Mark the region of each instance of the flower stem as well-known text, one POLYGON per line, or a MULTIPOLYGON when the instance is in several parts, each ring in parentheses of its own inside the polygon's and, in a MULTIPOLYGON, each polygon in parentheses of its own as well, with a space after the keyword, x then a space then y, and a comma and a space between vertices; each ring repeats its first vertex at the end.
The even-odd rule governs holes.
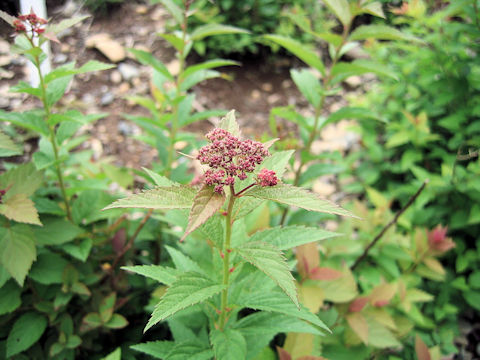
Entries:
POLYGON ((222 284, 225 285, 225 289, 222 290, 221 299, 221 310, 219 322, 219 328, 222 332, 225 326, 227 311, 228 292, 230 271, 229 265, 230 259, 230 243, 231 239, 232 227, 234 219, 232 219, 233 206, 236 198, 234 194, 233 184, 230 187, 231 192, 229 200, 226 218, 226 227, 225 238, 223 246, 223 280, 222 284))
MULTIPOLYGON (((42 101, 45 112, 45 120, 49 129, 50 141, 52 145, 55 159, 55 167, 62 195, 64 201, 67 218, 71 221, 73 221, 71 213, 70 207, 66 193, 61 166, 60 167, 59 152, 55 137, 55 129, 53 125, 49 124, 49 120, 51 115, 51 111, 50 106, 48 103, 47 94, 47 90, 43 75, 41 69, 41 65, 39 55, 34 56, 34 64, 37 70, 40 82, 41 96, 42 101)), ((33 39, 30 39, 32 46, 35 46, 33 39)))

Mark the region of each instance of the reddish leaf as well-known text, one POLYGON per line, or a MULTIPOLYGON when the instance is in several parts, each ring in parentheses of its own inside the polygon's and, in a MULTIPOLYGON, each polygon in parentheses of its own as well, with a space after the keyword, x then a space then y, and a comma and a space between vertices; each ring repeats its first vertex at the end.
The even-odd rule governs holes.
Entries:
POLYGON ((302 279, 307 278, 309 273, 310 273, 310 269, 313 269, 319 266, 319 254, 316 243, 309 243, 297 247, 296 249, 297 265, 297 269, 302 279))
POLYGON ((365 306, 368 302, 369 301, 369 297, 364 296, 356 298, 354 301, 352 301, 349 307, 349 312, 360 312, 365 306))
POLYGON ((204 223, 220 209, 224 203, 226 197, 214 191, 213 187, 205 184, 198 192, 195 197, 193 203, 189 216, 188 223, 186 230, 180 241, 184 240, 186 236, 192 232, 204 223))
POLYGON ((324 357, 318 356, 309 355, 307 356, 303 356, 296 359, 297 360, 329 360, 325 358, 324 357))
POLYGON ((379 307, 387 305, 395 295, 397 291, 397 285, 393 283, 391 284, 382 284, 374 288, 371 293, 369 297, 372 305, 379 307))
POLYGON ((416 335, 415 342, 415 350, 418 360, 431 360, 431 356, 428 347, 418 335, 416 335))
POLYGON ((279 360, 292 360, 291 355, 284 349, 277 346, 278 347, 276 347, 279 358, 279 360))
POLYGON ((342 277, 343 273, 337 270, 325 267, 315 267, 315 268, 311 270, 309 274, 309 278, 315 280, 334 280, 342 277))
POLYGON ((112 247, 115 252, 115 253, 120 254, 123 249, 125 245, 126 241, 126 229, 124 228, 120 228, 115 234, 111 240, 112 242, 112 247))

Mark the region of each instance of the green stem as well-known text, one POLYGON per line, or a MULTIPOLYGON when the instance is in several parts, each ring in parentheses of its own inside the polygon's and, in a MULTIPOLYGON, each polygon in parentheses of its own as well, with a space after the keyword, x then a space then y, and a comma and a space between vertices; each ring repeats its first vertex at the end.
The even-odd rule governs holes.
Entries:
MULTIPOLYGON (((63 198, 67 215, 67 218, 73 222, 70 207, 65 188, 62 171, 60 165, 59 152, 55 137, 55 127, 48 123, 51 115, 51 109, 47 99, 46 86, 43 75, 41 70, 41 66, 39 57, 37 54, 34 58, 34 64, 37 70, 39 78, 40 84, 41 94, 41 98, 45 112, 45 120, 49 129, 50 141, 52 145, 54 153, 55 161, 55 168, 63 198)), ((35 46, 33 39, 30 39, 32 46, 35 46)))
MULTIPOLYGON (((325 103, 326 98, 326 94, 330 88, 332 78, 331 73, 333 68, 340 59, 340 52, 342 48, 345 44, 349 33, 351 24, 353 20, 353 17, 349 24, 345 26, 342 34, 342 41, 335 50, 335 56, 332 60, 332 63, 328 70, 328 74, 323 77, 323 91, 321 95, 320 101, 318 105, 315 109, 314 119, 314 123, 308 139, 303 150, 309 153, 312 145, 317 136, 319 123, 319 119, 325 103)), ((301 156, 300 159, 300 164, 295 172, 294 181, 294 186, 298 186, 300 178, 305 162, 301 156)), ((280 222, 280 225, 284 225, 289 209, 288 207, 284 209, 280 222)))
MULTIPOLYGON (((167 166, 166 168, 165 175, 168 177, 171 173, 173 161, 174 159, 175 145, 179 122, 179 108, 178 103, 176 100, 173 110, 172 123, 170 133, 170 144, 168 152, 167 166)), ((185 56, 184 50, 180 50, 177 55, 179 60, 179 70, 176 76, 175 81, 175 85, 177 94, 177 98, 181 96, 181 92, 180 88, 182 83, 182 78, 185 66, 186 54, 185 56)), ((185 50, 186 41, 187 37, 188 17, 188 13, 190 2, 188 1, 184 1, 185 10, 183 14, 183 23, 181 24, 182 34, 182 38, 185 50)))
POLYGON ((222 332, 225 325, 227 314, 228 289, 229 285, 230 267, 230 254, 231 250, 230 247, 232 228, 233 223, 234 219, 232 219, 233 206, 236 198, 234 194, 234 190, 232 184, 230 187, 231 193, 229 199, 225 225, 226 225, 225 240, 223 246, 223 280, 222 284, 226 287, 222 290, 221 299, 221 306, 219 324, 219 328, 222 332))

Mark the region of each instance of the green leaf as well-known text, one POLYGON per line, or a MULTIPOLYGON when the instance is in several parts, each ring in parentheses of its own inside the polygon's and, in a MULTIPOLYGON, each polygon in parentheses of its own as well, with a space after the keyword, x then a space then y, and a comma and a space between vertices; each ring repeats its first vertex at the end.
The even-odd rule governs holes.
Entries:
POLYGON ((281 178, 285 172, 290 159, 295 151, 293 150, 287 150, 276 152, 270 156, 269 156, 262 162, 258 168, 258 172, 264 168, 275 171, 277 178, 281 178))
POLYGON ((323 90, 319 80, 315 76, 310 70, 306 69, 297 70, 293 68, 290 72, 292 79, 300 91, 305 97, 310 104, 316 108, 320 103, 323 90))
POLYGON ((46 27, 45 31, 47 32, 51 32, 55 34, 57 34, 73 26, 87 18, 91 16, 89 15, 85 15, 77 17, 76 17, 63 20, 59 23, 55 24, 50 24, 46 27))
POLYGON ((47 285, 56 284, 62 284, 63 280, 62 276, 65 268, 69 262, 59 255, 48 251, 44 251, 44 252, 38 255, 38 259, 33 265, 29 275, 33 280, 41 284, 47 285))
POLYGON ((350 34, 349 39, 350 41, 365 40, 371 38, 382 40, 401 40, 417 42, 422 42, 421 40, 411 35, 403 33, 395 28, 385 25, 363 25, 358 27, 350 34))
POLYGON ((362 75, 368 73, 373 73, 378 75, 385 76, 398 80, 397 74, 396 76, 391 69, 382 64, 374 62, 370 60, 363 59, 359 59, 350 63, 342 62, 337 63, 332 69, 331 75, 334 77, 334 82, 337 83, 351 76, 358 75, 362 75))
POLYGON ((120 268, 127 271, 128 271, 151 278, 159 282, 171 286, 175 281, 179 273, 178 270, 171 268, 158 265, 139 265, 137 266, 124 266, 120 268))
POLYGON ((306 49, 304 45, 290 38, 278 35, 271 34, 265 35, 263 37, 276 43, 292 53, 308 65, 318 70, 321 74, 325 75, 325 68, 323 63, 320 57, 314 52, 310 50, 306 49))
POLYGON ((149 355, 154 357, 158 359, 164 359, 171 351, 175 345, 174 341, 154 341, 150 342, 138 344, 131 346, 132 349, 149 355))
POLYGON ((191 34, 191 41, 197 41, 209 36, 215 35, 234 34, 250 34, 250 32, 244 29, 232 26, 219 24, 208 24, 197 27, 191 34))
POLYGON ((368 329, 368 344, 374 347, 380 348, 397 347, 397 348, 401 346, 399 342, 391 332, 391 331, 384 326, 373 320, 367 317, 368 329))
POLYGON ((367 13, 381 18, 386 19, 384 12, 383 13, 382 3, 378 1, 377 1, 370 3, 362 7, 361 10, 363 13, 367 13))
POLYGON ((102 323, 106 323, 107 322, 111 319, 116 301, 116 294, 117 293, 113 292, 112 293, 102 299, 99 306, 99 313, 102 323))
POLYGON ((189 257, 184 254, 180 251, 174 248, 169 246, 165 246, 165 247, 169 254, 177 270, 185 272, 186 271, 190 271, 200 273, 204 275, 207 275, 203 269, 194 261, 189 257))
POLYGON ((123 188, 127 188, 133 185, 134 180, 133 176, 127 168, 122 168, 108 164, 103 164, 102 167, 105 173, 111 180, 115 182, 123 188))
POLYGON ((268 291, 258 291, 253 293, 249 292, 242 292, 239 297, 239 298, 233 301, 234 304, 243 307, 271 312, 280 313, 300 319, 304 320, 320 328, 330 332, 327 326, 319 318, 319 317, 312 313, 301 304, 300 309, 293 304, 288 297, 278 290, 270 290, 268 291))
POLYGON ((21 286, 23 286, 24 280, 36 258, 35 238, 31 230, 28 226, 18 224, 5 229, 0 229, 0 263, 17 282, 21 286))
POLYGON ((193 188, 182 185, 181 186, 161 187, 130 196, 126 198, 118 200, 112 204, 104 208, 103 210, 115 208, 139 208, 162 209, 176 209, 191 208, 196 192, 193 188))
POLYGON ((254 336, 260 334, 271 333, 273 335, 283 332, 308 333, 319 335, 324 335, 324 332, 320 331, 317 327, 313 326, 307 322, 298 318, 279 313, 273 313, 265 311, 260 311, 244 317, 234 324, 234 328, 239 330, 244 335, 249 335, 254 336))
POLYGON ((280 184, 273 187, 255 187, 250 191, 246 192, 244 196, 251 196, 257 198, 269 200, 288 205, 302 208, 311 211, 321 212, 334 214, 353 217, 356 217, 348 211, 329 201, 322 199, 316 194, 305 189, 285 184, 280 184))
POLYGON ((121 360, 121 348, 119 347, 111 353, 107 355, 108 356, 102 358, 101 360, 121 360))
POLYGON ((339 174, 347 171, 347 167, 343 164, 321 163, 316 163, 309 165, 307 169, 301 174, 299 182, 299 186, 309 181, 314 180, 324 175, 339 174))
POLYGON ((239 137, 241 136, 241 132, 238 124, 236 121, 235 114, 235 110, 230 110, 225 117, 221 119, 217 127, 227 131, 231 133, 234 136, 239 137))
POLYGON ((174 78, 167 68, 162 62, 157 59, 150 53, 146 51, 135 49, 128 49, 128 51, 132 53, 141 64, 151 66, 157 71, 168 79, 173 80, 174 78))
POLYGON ((183 23, 183 10, 177 5, 176 5, 174 1, 170 0, 152 0, 151 3, 153 4, 157 3, 161 3, 168 10, 175 20, 179 25, 183 23))
POLYGON ((239 66, 242 65, 238 62, 230 60, 220 59, 214 59, 208 61, 190 66, 186 68, 184 72, 180 75, 180 79, 184 79, 198 71, 202 70, 215 68, 225 66, 230 66, 235 65, 239 66))
POLYGON ((33 224, 42 226, 42 224, 39 219, 38 213, 34 205, 33 201, 27 198, 25 194, 15 194, 7 199, 4 203, 0 204, 0 213, 9 219, 19 222, 33 224))
POLYGON ((353 119, 366 120, 371 119, 380 121, 385 123, 388 121, 383 117, 369 109, 365 108, 357 107, 344 107, 329 115, 326 121, 322 126, 324 126, 330 123, 336 122, 343 119, 353 119))
POLYGON ((333 237, 339 236, 340 234, 317 228, 300 226, 293 225, 295 226, 276 227, 254 233, 248 240, 252 242, 259 241, 271 244, 280 250, 285 250, 308 243, 322 240, 333 237))
POLYGON ((35 110, 21 113, 15 112, 5 112, 2 110, 0 110, 0 120, 10 122, 15 125, 26 129, 31 130, 45 136, 49 137, 49 130, 47 125, 44 119, 44 115, 43 111, 35 110))
POLYGON ((27 163, 19 166, 8 171, 0 176, 0 188, 4 189, 9 188, 6 194, 3 198, 4 201, 15 194, 25 194, 27 197, 32 195, 40 186, 43 180, 42 173, 36 170, 34 165, 31 163, 27 163))
POLYGON ((190 306, 200 303, 221 292, 226 287, 223 285, 218 285, 203 275, 193 272, 188 272, 178 276, 177 279, 167 291, 160 301, 156 306, 154 311, 144 330, 145 331, 152 327, 154 325, 181 310, 190 306))
POLYGON ((463 296, 466 301, 470 306, 479 311, 480 311, 480 291, 467 291, 463 293, 463 296))
POLYGON ((182 360, 186 359, 193 360, 209 360, 213 358, 213 352, 210 348, 206 348, 204 344, 198 341, 194 340, 195 341, 187 341, 176 343, 164 360, 182 360))
POLYGON ((26 312, 16 320, 8 335, 6 349, 6 356, 9 357, 13 356, 27 349, 40 339, 46 328, 48 323, 46 317, 36 312, 26 312))
POLYGON ((59 218, 49 218, 44 220, 44 226, 41 228, 35 229, 35 236, 38 244, 43 245, 58 245, 66 243, 71 241, 75 239, 77 235, 78 235, 84 231, 82 229, 74 225, 70 222, 66 220, 59 218))
POLYGON ((221 220, 219 216, 212 216, 200 227, 199 231, 202 233, 205 240, 210 240, 218 249, 222 249, 223 245, 224 237, 223 225, 221 220))
POLYGON ((105 326, 112 329, 120 329, 126 327, 128 324, 128 320, 123 316, 119 314, 113 314, 109 321, 105 323, 105 326))
POLYGON ((10 313, 17 309, 21 304, 21 295, 22 289, 12 280, 3 285, 0 289, 0 315, 2 315, 10 313))
POLYGON ((348 26, 351 22, 352 21, 352 17, 348 0, 323 0, 326 6, 331 10, 344 26, 348 26))
MULTIPOLYGON (((46 89, 46 98, 48 106, 53 106, 64 94, 73 77, 73 75, 66 76, 60 77, 54 80, 51 80, 46 89)), ((74 63, 68 63, 56 69, 56 70, 61 71, 69 71, 74 69, 74 63)))
POLYGON ((190 212, 187 227, 184 234, 180 240, 183 241, 185 237, 203 224, 219 210, 223 205, 225 201, 225 196, 214 191, 214 187, 204 184, 195 197, 190 212))
POLYGON ((93 241, 91 238, 87 238, 81 240, 78 242, 64 244, 62 247, 62 250, 73 257, 83 262, 87 260, 93 245, 93 241))
POLYGON ((67 76, 81 74, 89 72, 107 70, 115 67, 114 65, 108 64, 98 61, 94 60, 90 60, 85 64, 78 68, 72 69, 60 67, 52 71, 45 76, 44 80, 47 84, 54 80, 67 76))
POLYGON ((24 151, 16 144, 13 141, 10 137, 0 130, 0 157, 5 157, 17 155, 21 155, 24 151))
POLYGON ((244 337, 238 330, 228 328, 221 331, 222 330, 213 329, 210 333, 210 340, 213 346, 214 351, 216 359, 221 360, 237 360, 246 358, 247 348, 247 344, 244 337))
POLYGON ((277 283, 277 284, 294 303, 298 308, 299 305, 297 293, 294 279, 289 270, 289 267, 282 253, 277 248, 270 244, 257 241, 258 242, 249 242, 242 245, 235 249, 242 258, 249 262, 263 272, 277 283))
POLYGON ((180 37, 175 34, 167 34, 159 33, 158 35, 170 43, 178 52, 182 53, 185 47, 185 41, 180 37))
POLYGON ((146 168, 142 167, 142 168, 151 178, 157 186, 162 187, 170 187, 176 184, 173 182, 164 176, 158 174, 146 168))

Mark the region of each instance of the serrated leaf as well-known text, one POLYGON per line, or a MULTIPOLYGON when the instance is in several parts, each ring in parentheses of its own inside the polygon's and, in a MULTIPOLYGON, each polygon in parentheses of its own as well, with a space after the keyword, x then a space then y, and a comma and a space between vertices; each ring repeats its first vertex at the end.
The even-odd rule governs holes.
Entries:
POLYGON ((265 200, 251 197, 247 197, 243 196, 241 197, 235 201, 232 212, 232 217, 237 220, 247 215, 254 210, 260 206, 265 200))
POLYGON ((329 201, 321 198, 316 194, 305 189, 285 184, 280 184, 272 187, 255 187, 250 191, 246 192, 244 196, 251 196, 257 198, 274 201, 280 203, 305 209, 311 211, 321 212, 334 214, 353 217, 356 217, 348 211, 329 201))
POLYGON ((214 246, 218 248, 218 249, 222 249, 223 245, 224 237, 223 225, 221 220, 219 216, 214 216, 209 218, 206 223, 201 226, 200 231, 203 235, 205 239, 213 242, 214 246))
POLYGON ((178 36, 175 34, 169 34, 159 33, 158 35, 170 43, 178 52, 182 53, 185 47, 185 41, 181 38, 183 37, 178 36))
POLYGON ((38 259, 33 265, 28 277, 39 283, 44 285, 61 284, 63 283, 62 275, 65 268, 69 263, 63 257, 58 254, 48 251, 44 251, 38 255, 38 259))
POLYGON ((196 193, 194 189, 183 185, 181 186, 161 187, 150 190, 147 190, 139 194, 132 195, 126 198, 118 200, 102 210, 105 210, 115 208, 138 208, 161 209, 178 209, 191 208, 196 193))
POLYGON ((278 284, 278 285, 294 303, 298 308, 299 306, 297 292, 294 279, 289 270, 289 267, 281 251, 272 245, 267 243, 257 241, 255 242, 248 242, 235 249, 238 254, 244 259, 249 262, 263 272, 278 284))
POLYGON ((3 204, 0 204, 0 213, 9 219, 19 222, 33 224, 42 226, 42 224, 39 219, 38 213, 34 205, 33 201, 27 198, 25 194, 16 194, 8 198, 3 204))
POLYGON ((223 285, 219 285, 201 274, 193 272, 188 272, 179 276, 175 282, 168 289, 165 294, 155 308, 144 330, 144 332, 159 322, 164 320, 179 311, 190 306, 200 303, 221 292, 226 287, 223 285))
POLYGON ((214 328, 210 333, 210 340, 212 344, 214 351, 216 359, 227 360, 237 360, 246 358, 247 348, 247 344, 244 337, 238 330, 228 328, 222 331, 214 328))
POLYGON ((208 24, 197 27, 191 34, 191 41, 197 41, 209 36, 217 35, 232 34, 251 34, 248 30, 228 25, 216 24, 208 24))
POLYGON ((0 130, 0 157, 4 157, 18 155, 22 154, 22 151, 20 147, 16 144, 15 144, 11 138, 0 130))
POLYGON ((285 250, 308 243, 322 240, 333 237, 339 236, 339 234, 316 228, 300 226, 293 225, 295 226, 276 227, 254 233, 249 239, 249 241, 260 241, 271 244, 280 250, 285 250))
POLYGON ((24 164, 10 170, 0 176, 0 188, 9 190, 3 198, 3 201, 16 194, 25 194, 27 197, 32 195, 40 186, 43 180, 42 173, 36 170, 34 164, 30 163, 24 164))
POLYGON ((26 312, 16 320, 8 336, 6 346, 6 356, 9 357, 13 356, 27 349, 35 343, 42 335, 46 328, 48 323, 46 317, 36 312, 26 312))
POLYGON ((176 185, 173 181, 170 180, 166 177, 158 174, 146 168, 142 167, 142 168, 151 178, 155 183, 157 186, 162 187, 170 187, 176 185))
POLYGON ((54 80, 67 76, 81 74, 89 72, 106 70, 116 67, 113 65, 105 63, 95 60, 91 60, 86 63, 80 67, 75 69, 76 68, 70 69, 61 67, 54 70, 47 74, 44 79, 47 84, 54 80))
POLYGON ((385 25, 378 25, 375 24, 371 25, 362 25, 357 28, 350 34, 349 39, 352 41, 361 40, 365 40, 371 38, 382 40, 401 40, 417 42, 422 42, 421 40, 411 35, 404 33, 400 31, 395 28, 385 25))
POLYGON ((163 359, 170 353, 173 348, 175 344, 173 341, 154 341, 150 342, 144 343, 134 345, 129 348, 149 355, 154 357, 158 359, 163 359))
POLYGON ((279 35, 270 34, 268 35, 264 35, 263 37, 274 42, 289 51, 296 56, 305 63, 313 68, 317 69, 321 74, 325 75, 325 68, 323 63, 321 59, 317 54, 312 51, 308 49, 302 44, 290 38, 279 35))
POLYGON ((43 245, 60 245, 74 240, 76 236, 83 232, 84 230, 74 225, 70 222, 61 218, 48 218, 44 220, 44 227, 35 229, 35 236, 38 244, 43 245))
POLYGON ((104 357, 100 360, 121 360, 121 349, 119 346, 118 348, 109 354, 105 357, 104 357))
POLYGON ((174 248, 169 246, 165 246, 165 247, 169 254, 176 268, 176 270, 186 272, 191 271, 205 275, 207 275, 203 269, 194 261, 189 257, 180 251, 174 248))
POLYGON ((367 319, 368 326, 369 332, 368 341, 369 345, 375 347, 380 348, 397 347, 401 346, 400 342, 394 336, 391 331, 384 326, 368 318, 367 319))
POLYGON ((17 282, 21 286, 23 286, 24 280, 32 265, 36 258, 36 250, 34 236, 30 228, 25 225, 15 225, 5 229, 0 229, 0 263, 17 282))
POLYGON ((349 0, 323 0, 323 1, 327 7, 331 10, 344 26, 345 26, 349 25, 352 20, 352 16, 350 11, 350 7, 348 1, 349 0))
POLYGON ((164 360, 182 360, 186 359, 193 360, 209 360, 213 358, 213 352, 210 348, 206 348, 204 343, 202 343, 197 340, 187 341, 175 343, 175 345, 167 355, 164 360))
POLYGON ((265 311, 260 311, 242 318, 233 325, 237 329, 244 335, 250 335, 254 336, 260 334, 270 333, 274 335, 278 333, 284 332, 309 333, 317 335, 324 335, 324 332, 321 331, 316 327, 305 321, 292 316, 278 313, 273 313, 265 311))
POLYGON ((214 187, 204 184, 195 197, 190 212, 187 227, 184 234, 180 240, 182 241, 192 232, 203 224, 219 210, 223 205, 225 201, 225 196, 214 191, 214 187))
POLYGON ((49 132, 47 124, 44 119, 44 115, 43 111, 36 110, 19 113, 17 112, 6 112, 0 109, 0 120, 6 121, 10 122, 15 125, 27 129, 32 130, 47 137, 49 136, 49 132))
POLYGON ((232 111, 228 112, 226 116, 220 120, 217 126, 217 127, 227 131, 229 132, 236 137, 240 137, 241 136, 241 132, 235 116, 235 110, 230 110, 232 111))
POLYGON ((253 309, 279 313, 283 314, 304 320, 320 328, 330 332, 327 326, 316 315, 312 313, 302 305, 300 305, 300 309, 294 305, 290 299, 285 294, 279 290, 271 290, 269 291, 260 291, 252 293, 250 292, 243 292, 233 303, 239 306, 253 309))
POLYGON ((137 266, 124 266, 120 268, 127 271, 128 271, 151 278, 159 282, 170 286, 176 280, 179 272, 175 269, 158 265, 139 265, 137 266))

